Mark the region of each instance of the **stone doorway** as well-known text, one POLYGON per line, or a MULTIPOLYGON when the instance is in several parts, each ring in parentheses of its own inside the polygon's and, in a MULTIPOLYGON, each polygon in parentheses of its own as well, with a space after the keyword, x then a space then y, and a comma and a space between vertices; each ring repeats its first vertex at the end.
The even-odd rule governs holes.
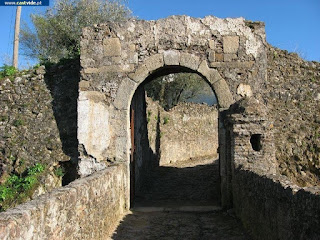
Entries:
MULTIPOLYGON (((172 66, 159 69, 153 74, 147 77, 145 81, 138 87, 133 96, 130 107, 130 123, 131 143, 130 166, 130 185, 131 207, 148 207, 167 208, 195 206, 210 207, 220 206, 220 183, 219 162, 217 150, 218 146, 218 110, 217 100, 212 89, 203 76, 201 76, 189 69, 178 66, 172 66), (207 104, 201 104, 191 99, 189 103, 178 103, 169 110, 163 109, 169 104, 164 100, 160 101, 150 97, 150 88, 157 93, 158 89, 153 89, 159 84, 159 80, 166 80, 168 76, 172 77, 164 84, 167 88, 158 91, 171 90, 169 83, 177 88, 181 87, 190 88, 181 90, 187 92, 192 90, 212 95, 207 104), (201 90, 191 89, 191 85, 201 86, 201 90), (174 81, 174 76, 178 76, 180 82, 174 81), (179 72, 187 72, 182 77, 179 72), (190 77, 184 81, 183 77, 190 77), (183 84, 179 85, 182 80, 183 84)), ((171 95, 165 97, 170 99, 171 95)))

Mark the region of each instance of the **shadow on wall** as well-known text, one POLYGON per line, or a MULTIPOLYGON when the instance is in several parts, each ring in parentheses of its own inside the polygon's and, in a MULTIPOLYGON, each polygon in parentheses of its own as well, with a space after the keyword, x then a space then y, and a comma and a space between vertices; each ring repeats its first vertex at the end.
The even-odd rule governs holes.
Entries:
POLYGON ((131 138, 132 136, 131 157, 130 167, 131 175, 131 199, 133 200, 134 195, 138 194, 144 187, 145 183, 148 178, 151 171, 154 167, 159 166, 160 148, 160 127, 159 129, 160 121, 157 125, 157 138, 156 142, 157 142, 155 151, 151 149, 149 140, 148 131, 148 124, 146 110, 146 103, 144 87, 139 85, 132 99, 130 110, 131 114, 131 138))
POLYGON ((61 184, 65 185, 79 177, 76 170, 77 166, 78 157, 77 122, 77 110, 78 86, 80 79, 80 61, 78 57, 77 59, 73 59, 67 60, 60 64, 51 65, 46 67, 45 81, 53 99, 52 106, 60 137, 62 144, 63 151, 71 160, 64 162, 60 162, 60 165, 66 170, 61 184))
POLYGON ((249 170, 239 169, 235 171, 233 179, 233 203, 236 214, 242 221, 244 225, 252 234, 256 239, 269 240, 277 239, 281 240, 292 239, 307 239, 318 240, 320 236, 320 189, 310 188, 301 188, 289 182, 287 177, 274 175, 266 176, 261 176, 249 170))

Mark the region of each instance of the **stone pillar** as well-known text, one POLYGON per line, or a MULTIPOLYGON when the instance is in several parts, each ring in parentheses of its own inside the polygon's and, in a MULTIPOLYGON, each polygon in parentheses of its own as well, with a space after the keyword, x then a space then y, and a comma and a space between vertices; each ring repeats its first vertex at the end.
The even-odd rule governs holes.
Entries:
POLYGON ((252 171, 261 175, 276 174, 278 167, 275 156, 275 149, 273 135, 273 125, 267 118, 265 105, 263 105, 257 100, 253 98, 244 98, 231 106, 227 112, 224 121, 226 129, 225 140, 227 145, 225 154, 226 158, 226 181, 225 185, 230 187, 222 187, 222 191, 227 190, 222 196, 229 196, 226 200, 222 201, 224 207, 231 207, 230 200, 232 194, 232 202, 241 201, 237 198, 239 190, 234 188, 236 179, 236 175, 239 170, 252 171), (231 193, 230 188, 232 188, 231 193))

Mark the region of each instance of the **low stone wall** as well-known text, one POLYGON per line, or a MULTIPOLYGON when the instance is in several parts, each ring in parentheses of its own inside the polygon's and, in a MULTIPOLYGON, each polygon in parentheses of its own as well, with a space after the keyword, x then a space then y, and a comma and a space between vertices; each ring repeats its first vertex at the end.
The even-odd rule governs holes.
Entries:
POLYGON ((22 239, 26 240, 31 239, 106 239, 112 233, 128 206, 127 199, 126 201, 128 187, 126 181, 127 167, 121 164, 109 167, 88 177, 77 180, 62 188, 59 188, 34 200, 0 214, 0 239, 22 239))
POLYGON ((290 183, 289 179, 283 176, 269 175, 264 176, 256 173, 251 170, 249 171, 243 169, 236 171, 233 181, 233 198, 234 208, 237 215, 242 221, 244 225, 256 239, 267 240, 280 239, 278 240, 293 239, 319 239, 320 233, 320 187, 302 188, 290 183))
MULTIPOLYGON (((288 177, 279 174, 278 168, 275 160, 275 150, 273 134, 273 125, 267 117, 267 112, 265 106, 258 101, 252 98, 246 98, 232 105, 229 110, 231 114, 226 116, 229 118, 226 120, 230 146, 230 153, 225 155, 230 155, 231 169, 232 201, 236 214, 242 221, 244 225, 251 233, 254 239, 264 240, 309 239, 320 239, 320 187, 301 188, 293 184, 288 177)), ((227 176, 231 172, 227 171, 227 176)), ((225 168, 228 170, 228 164, 225 168)))

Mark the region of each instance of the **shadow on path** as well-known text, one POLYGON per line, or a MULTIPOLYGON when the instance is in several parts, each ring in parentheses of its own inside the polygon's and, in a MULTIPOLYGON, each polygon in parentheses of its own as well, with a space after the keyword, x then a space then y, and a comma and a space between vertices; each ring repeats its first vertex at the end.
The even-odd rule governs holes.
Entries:
POLYGON ((156 168, 151 172, 149 181, 139 196, 136 195, 135 204, 131 212, 125 216, 113 234, 111 239, 118 240, 152 240, 157 239, 210 240, 220 240, 224 239, 241 240, 247 240, 251 239, 244 229, 240 221, 233 216, 219 209, 220 203, 220 189, 218 160, 214 158, 209 159, 193 159, 189 161, 175 163, 169 166, 161 166, 156 168))
POLYGON ((134 207, 139 206, 155 206, 171 204, 184 205, 211 205, 220 206, 220 188, 219 173, 218 160, 212 159, 205 159, 203 160, 191 160, 186 162, 176 163, 172 164, 172 165, 156 167, 150 174, 150 178, 146 183, 143 190, 135 199, 134 207))
POLYGON ((148 213, 136 212, 126 215, 111 238, 117 240, 134 240, 177 239, 190 240, 188 239, 201 240, 220 240, 224 239, 241 240, 247 240, 251 239, 247 233, 244 230, 240 222, 235 218, 221 211, 207 213, 169 212, 170 213, 162 212, 154 212, 148 213))

